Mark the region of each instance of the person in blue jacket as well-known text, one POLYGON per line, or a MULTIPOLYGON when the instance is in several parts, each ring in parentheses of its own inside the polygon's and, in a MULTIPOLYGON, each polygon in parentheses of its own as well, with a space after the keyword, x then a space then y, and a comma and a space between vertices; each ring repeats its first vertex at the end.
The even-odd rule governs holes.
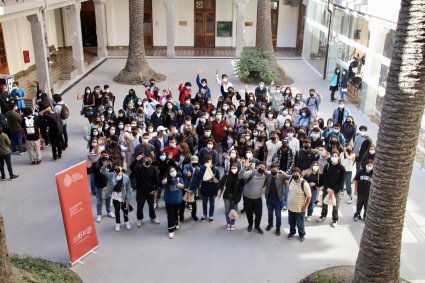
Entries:
POLYGON ((211 92, 209 86, 208 87, 206 78, 204 78, 200 79, 200 76, 201 72, 198 72, 196 79, 196 82, 199 89, 198 88, 198 93, 201 93, 201 90, 204 89, 205 91, 206 92, 202 94, 202 99, 206 100, 207 98, 211 98, 211 92))
POLYGON ((334 73, 330 78, 329 81, 329 87, 331 99, 331 102, 333 102, 336 100, 335 97, 335 92, 338 91, 340 83, 340 68, 338 67, 336 67, 334 73))
POLYGON ((22 113, 22 112, 25 107, 25 103, 24 99, 25 97, 25 93, 24 89, 20 88, 19 89, 19 84, 16 80, 12 85, 11 98, 15 99, 16 101, 16 105, 19 111, 22 113))
MULTIPOLYGON (((199 185, 194 182, 194 175, 198 174, 200 170, 198 163, 198 156, 194 155, 190 157, 190 163, 184 165, 183 170, 183 176, 185 188, 185 191, 183 195, 189 193, 194 193, 196 197, 199 185)), ((198 222, 197 211, 196 199, 195 202, 187 203, 190 206, 192 219, 198 222)), ((184 213, 186 208, 186 201, 183 200, 180 205, 179 214, 180 222, 184 223, 184 213)))
POLYGON ((177 171, 175 167, 171 166, 168 170, 166 177, 162 182, 164 186, 164 200, 166 208, 168 225, 169 238, 172 239, 174 238, 174 232, 179 229, 178 217, 180 202, 181 204, 183 194, 181 193, 184 188, 184 182, 182 178, 177 176, 177 171))

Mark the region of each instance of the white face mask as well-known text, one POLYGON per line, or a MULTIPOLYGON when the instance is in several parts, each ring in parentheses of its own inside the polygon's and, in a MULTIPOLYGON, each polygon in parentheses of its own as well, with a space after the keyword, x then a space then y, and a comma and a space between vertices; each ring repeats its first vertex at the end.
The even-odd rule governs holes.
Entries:
POLYGON ((213 147, 213 145, 212 144, 208 144, 207 147, 208 149, 212 149, 213 147))
POLYGON ((374 150, 369 150, 369 153, 373 155, 373 153, 374 155, 376 151, 374 150))
POLYGON ((287 116, 288 114, 288 110, 287 112, 286 110, 282 112, 283 117, 284 116, 287 116))
POLYGON ((368 172, 372 170, 374 166, 372 165, 366 165, 366 169, 368 172))
POLYGON ((312 167, 313 171, 316 172, 319 170, 319 166, 315 166, 317 165, 313 166, 312 167))
POLYGON ((121 176, 117 175, 116 178, 117 181, 120 181, 122 178, 122 174, 121 176))
POLYGON ((269 118, 273 118, 273 114, 268 114, 268 116, 269 118))
POLYGON ((231 171, 234 175, 235 174, 238 172, 238 169, 236 168, 232 168, 231 171))
POLYGON ((246 153, 246 157, 249 159, 253 158, 252 157, 252 153, 246 153))
POLYGON ((227 111, 228 110, 228 106, 223 106, 223 110, 227 111))
POLYGON ((290 138, 291 138, 295 135, 293 133, 289 133, 286 135, 290 138))
POLYGON ((222 116, 221 115, 217 115, 216 118, 219 122, 222 118, 222 116))
POLYGON ((114 135, 115 133, 114 129, 113 131, 112 129, 110 132, 110 135, 114 135))
POLYGON ((236 153, 231 153, 230 156, 232 158, 236 158, 236 153))
POLYGON ((205 137, 209 137, 211 135, 211 131, 205 131, 204 133, 205 137))
POLYGON ((332 164, 333 163, 338 163, 338 157, 331 157, 332 164))

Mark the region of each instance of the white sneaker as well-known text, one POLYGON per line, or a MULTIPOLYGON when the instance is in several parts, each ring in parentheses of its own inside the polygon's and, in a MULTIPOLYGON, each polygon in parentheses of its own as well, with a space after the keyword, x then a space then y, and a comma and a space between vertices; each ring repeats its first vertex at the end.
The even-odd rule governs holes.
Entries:
POLYGON ((178 230, 179 230, 179 225, 177 225, 175 229, 178 230))
POLYGON ((347 204, 351 204, 353 202, 353 198, 351 197, 349 197, 348 201, 347 199, 347 204))
POLYGON ((131 228, 131 226, 129 222, 125 222, 125 226, 127 230, 130 230, 131 228))
POLYGON ((157 209, 159 205, 158 206, 158 202, 155 201, 154 205, 154 209, 157 209))
POLYGON ((107 216, 111 218, 115 218, 115 215, 112 211, 108 213, 107 216))
POLYGON ((312 217, 311 216, 307 216, 306 219, 307 222, 311 222, 312 217))
POLYGON ((115 227, 115 231, 118 232, 120 231, 120 224, 116 224, 115 227))
POLYGON ((137 227, 139 227, 140 228, 143 224, 142 220, 137 220, 137 224, 136 222, 137 227))
POLYGON ((96 222, 100 223, 102 218, 102 216, 101 215, 97 215, 96 220, 96 222))
POLYGON ((154 224, 160 224, 159 220, 156 218, 152 219, 151 218, 151 222, 154 224))
POLYGON ((327 217, 321 217, 316 220, 318 222, 323 222, 326 218, 327 217))
POLYGON ((335 221, 336 222, 332 222, 331 226, 334 228, 338 226, 337 222, 335 221))
POLYGON ((174 237, 174 232, 170 232, 169 235, 169 239, 173 239, 174 237))

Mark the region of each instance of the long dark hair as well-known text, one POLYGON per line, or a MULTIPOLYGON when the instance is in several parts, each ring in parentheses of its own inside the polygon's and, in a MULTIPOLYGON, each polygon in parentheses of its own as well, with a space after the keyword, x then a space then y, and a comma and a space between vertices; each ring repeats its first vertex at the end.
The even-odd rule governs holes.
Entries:
MULTIPOLYGON (((173 169, 176 171, 177 174, 177 168, 173 167, 175 166, 170 166, 167 170, 167 177, 166 175, 167 181, 167 185, 172 185, 173 181, 173 177, 170 176, 170 172, 172 168, 173 169)), ((176 179, 179 177, 176 175, 175 179, 176 179)))

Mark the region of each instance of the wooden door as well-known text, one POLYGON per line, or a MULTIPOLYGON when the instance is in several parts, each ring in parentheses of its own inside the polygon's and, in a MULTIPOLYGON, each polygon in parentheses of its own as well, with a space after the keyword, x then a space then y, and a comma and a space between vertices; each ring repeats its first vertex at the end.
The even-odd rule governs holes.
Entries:
POLYGON ((145 48, 151 48, 153 45, 153 28, 152 21, 153 23, 152 16, 152 0, 145 0, 144 3, 144 23, 143 27, 144 31, 144 42, 145 48))
POLYGON ((195 0, 195 24, 194 26, 195 48, 215 48, 215 29, 216 25, 215 12, 215 0, 195 0))
POLYGON ((3 33, 2 26, 1 22, 0 24, 0 74, 9 74, 8 64, 6 51, 3 33))
POLYGON ((297 33, 297 44, 296 46, 297 50, 302 51, 303 47, 304 28, 305 24, 305 20, 306 6, 300 3, 299 10, 298 22, 297 33))

